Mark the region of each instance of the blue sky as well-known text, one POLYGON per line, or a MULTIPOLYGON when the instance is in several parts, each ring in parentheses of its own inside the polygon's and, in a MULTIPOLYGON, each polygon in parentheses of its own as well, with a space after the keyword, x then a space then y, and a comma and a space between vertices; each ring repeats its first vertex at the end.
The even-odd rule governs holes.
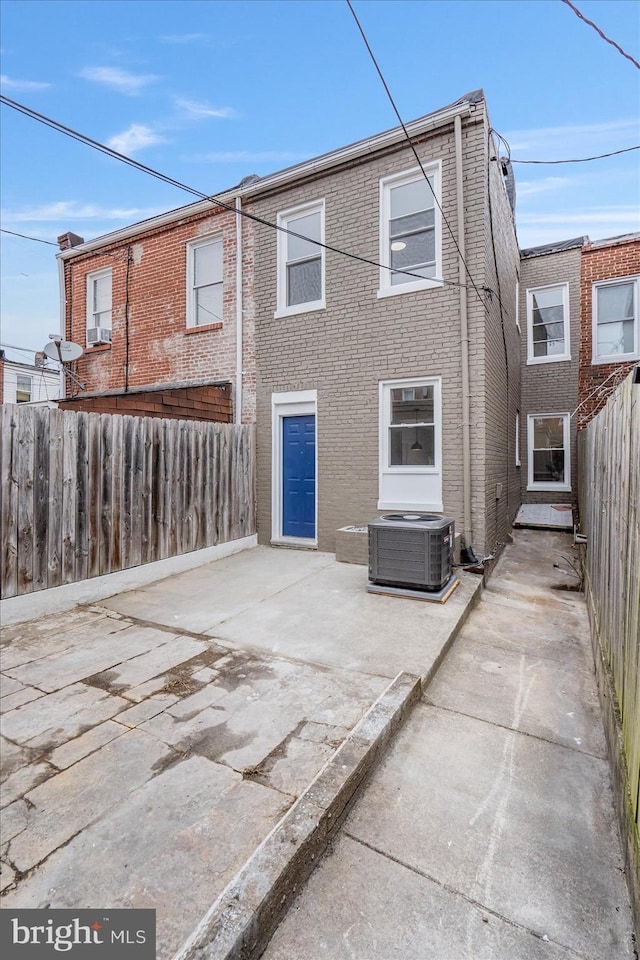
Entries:
MULTIPOLYGON (((163 0, 2 0, 2 93, 198 189, 212 193, 228 188, 250 173, 265 174, 394 126, 397 122, 344 0, 163 0)), ((559 0, 354 0, 354 5, 404 119, 410 120, 444 106, 470 90, 484 87, 493 126, 510 141, 513 159, 549 160, 588 156, 639 144, 640 72, 559 0)), ((2 106, 2 227, 51 242, 68 229, 88 239, 191 201, 193 197, 129 168, 2 106)), ((594 239, 640 230, 639 151, 587 164, 548 166, 516 165, 518 237, 522 247, 587 234, 594 239)), ((38 350, 60 326, 56 248, 2 234, 2 343, 38 350)), ((576 5, 636 59, 640 59, 640 5, 634 0, 576 0, 576 5)), ((11 359, 29 357, 8 349, 11 359)))

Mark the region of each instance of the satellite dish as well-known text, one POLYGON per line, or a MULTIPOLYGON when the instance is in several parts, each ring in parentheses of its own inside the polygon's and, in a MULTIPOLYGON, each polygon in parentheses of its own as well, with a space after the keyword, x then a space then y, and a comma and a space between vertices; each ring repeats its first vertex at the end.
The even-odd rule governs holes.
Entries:
POLYGON ((83 348, 74 342, 62 340, 56 340, 45 345, 43 351, 46 356, 52 359, 65 363, 71 362, 78 359, 84 352, 83 348))

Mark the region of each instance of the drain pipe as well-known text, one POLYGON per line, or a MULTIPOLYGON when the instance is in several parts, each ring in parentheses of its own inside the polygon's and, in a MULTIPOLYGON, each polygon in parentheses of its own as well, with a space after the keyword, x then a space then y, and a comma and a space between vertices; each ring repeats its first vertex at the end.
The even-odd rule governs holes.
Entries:
POLYGON ((463 468, 463 544, 467 551, 471 550, 471 463, 470 440, 470 402, 469 349, 468 312, 465 261, 466 257, 462 157, 462 137, 461 116, 455 115, 454 122, 458 239, 459 258, 458 256, 460 291, 461 342, 461 361, 463 468))
POLYGON ((242 234, 241 197, 235 197, 236 218, 236 366, 235 389, 234 423, 242 424, 243 362, 243 294, 242 285, 243 281, 242 260, 242 234))

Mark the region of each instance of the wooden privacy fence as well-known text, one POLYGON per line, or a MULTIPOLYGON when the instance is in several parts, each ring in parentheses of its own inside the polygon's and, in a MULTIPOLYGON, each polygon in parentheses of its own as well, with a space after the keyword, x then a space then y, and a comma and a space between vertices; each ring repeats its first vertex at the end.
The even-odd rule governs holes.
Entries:
POLYGON ((579 504, 581 528, 587 539, 585 582, 592 624, 603 658, 610 669, 622 724, 622 737, 628 772, 632 811, 636 826, 640 823, 640 454, 640 384, 633 384, 633 373, 615 392, 602 410, 578 436, 579 468, 579 504))
POLYGON ((23 405, 3 405, 0 452, 2 596, 7 598, 104 574, 255 534, 254 472, 255 468, 255 438, 254 427, 68 411, 23 405))

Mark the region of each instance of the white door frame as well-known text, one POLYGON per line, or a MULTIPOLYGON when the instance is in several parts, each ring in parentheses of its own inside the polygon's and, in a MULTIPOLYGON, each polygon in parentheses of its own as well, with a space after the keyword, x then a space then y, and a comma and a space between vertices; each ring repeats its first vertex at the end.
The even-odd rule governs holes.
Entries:
POLYGON ((318 521, 318 467, 317 390, 308 390, 277 393, 272 393, 272 452, 271 503, 272 524, 271 529, 271 543, 296 546, 317 547, 318 521), (282 444, 282 421, 285 417, 314 414, 316 429, 315 458, 316 485, 315 492, 315 538, 307 538, 282 536, 282 459, 283 455, 282 444))

